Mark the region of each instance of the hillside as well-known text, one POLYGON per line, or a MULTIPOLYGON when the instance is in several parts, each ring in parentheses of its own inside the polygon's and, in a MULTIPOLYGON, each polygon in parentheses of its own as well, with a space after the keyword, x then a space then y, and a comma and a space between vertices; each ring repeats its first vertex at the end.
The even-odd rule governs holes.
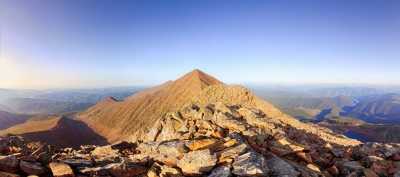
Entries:
POLYGON ((0 109, 0 130, 8 128, 18 124, 22 123, 28 119, 30 117, 26 115, 14 114, 8 112, 2 111, 0 109))
POLYGON ((45 143, 50 144, 57 147, 78 147, 85 144, 94 144, 103 145, 108 143, 100 136, 95 133, 88 127, 83 123, 79 121, 64 117, 54 116, 39 116, 30 119, 25 122, 6 129, 0 131, 0 136, 17 135, 23 137, 29 141, 37 141, 45 143))
POLYGON ((384 95, 376 95, 361 97, 358 104, 350 109, 346 114, 346 115, 359 118, 368 122, 377 123, 400 123, 400 94, 386 94, 384 95))

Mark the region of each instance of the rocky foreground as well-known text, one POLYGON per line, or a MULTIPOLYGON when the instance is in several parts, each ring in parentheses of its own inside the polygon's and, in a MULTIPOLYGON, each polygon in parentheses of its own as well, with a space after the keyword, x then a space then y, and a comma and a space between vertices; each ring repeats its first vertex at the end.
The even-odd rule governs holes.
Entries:
MULTIPOLYGON (((203 176, 214 177, 245 176, 265 176, 288 177, 349 176, 353 177, 362 176, 370 177, 383 176, 391 176, 400 177, 400 144, 361 143, 333 133, 327 137, 321 137, 301 129, 294 128, 282 121, 269 117, 259 110, 238 105, 226 105, 219 102, 205 106, 191 105, 177 112, 169 113, 156 122, 145 138, 136 142, 122 142, 106 146, 82 146, 78 149, 55 149, 50 146, 32 142, 26 142, 21 137, 13 136, 0 139, 0 177, 33 176, 46 176, 67 177, 74 176, 157 177, 203 176)), ((321 128, 321 131, 328 132, 328 130, 321 128)))

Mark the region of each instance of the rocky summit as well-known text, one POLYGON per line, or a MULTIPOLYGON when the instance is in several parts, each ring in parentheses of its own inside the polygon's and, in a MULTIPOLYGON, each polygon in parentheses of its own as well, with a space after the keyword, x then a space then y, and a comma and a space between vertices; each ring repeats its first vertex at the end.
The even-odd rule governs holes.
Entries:
POLYGON ((244 176, 303 177, 324 176, 329 177, 342 176, 357 177, 400 176, 400 144, 361 143, 343 136, 331 134, 329 138, 323 138, 313 133, 292 126, 270 116, 260 109, 239 104, 227 104, 220 102, 211 102, 207 104, 191 104, 177 111, 168 113, 155 122, 143 138, 134 142, 121 141, 108 146, 82 146, 76 149, 68 148, 57 149, 49 145, 25 142, 23 138, 16 136, 7 137, 0 140, 0 177, 11 177, 24 176, 87 177, 91 176, 112 177, 178 177, 191 176, 224 177, 244 176))

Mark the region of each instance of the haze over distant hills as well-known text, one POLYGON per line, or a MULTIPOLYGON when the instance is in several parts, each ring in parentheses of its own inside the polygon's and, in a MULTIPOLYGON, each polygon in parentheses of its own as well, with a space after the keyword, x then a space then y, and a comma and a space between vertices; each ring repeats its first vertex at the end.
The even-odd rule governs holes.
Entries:
POLYGON ((25 114, 55 114, 71 112, 81 111, 93 105, 100 100, 111 95, 117 99, 123 99, 128 96, 144 88, 142 87, 117 87, 115 88, 93 89, 75 89, 53 90, 22 90, 0 89, 0 110, 16 113, 25 114))

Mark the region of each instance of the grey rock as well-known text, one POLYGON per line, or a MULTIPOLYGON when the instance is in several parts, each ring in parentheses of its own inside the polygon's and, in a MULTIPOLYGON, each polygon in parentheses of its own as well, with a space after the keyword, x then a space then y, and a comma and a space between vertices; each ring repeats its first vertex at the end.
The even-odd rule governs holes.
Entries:
POLYGON ((220 166, 212 170, 212 172, 207 176, 210 177, 230 177, 232 175, 231 172, 231 165, 222 165, 224 166, 220 166))
POLYGON ((271 156, 273 157, 267 160, 267 165, 271 171, 272 176, 282 177, 285 176, 299 176, 300 174, 293 166, 284 160, 274 155, 271 156))
POLYGON ((247 153, 242 155, 235 158, 233 165, 232 163, 233 169, 232 173, 239 176, 267 176, 270 171, 267 165, 267 161, 266 160, 261 154, 254 152, 249 152, 247 153))

